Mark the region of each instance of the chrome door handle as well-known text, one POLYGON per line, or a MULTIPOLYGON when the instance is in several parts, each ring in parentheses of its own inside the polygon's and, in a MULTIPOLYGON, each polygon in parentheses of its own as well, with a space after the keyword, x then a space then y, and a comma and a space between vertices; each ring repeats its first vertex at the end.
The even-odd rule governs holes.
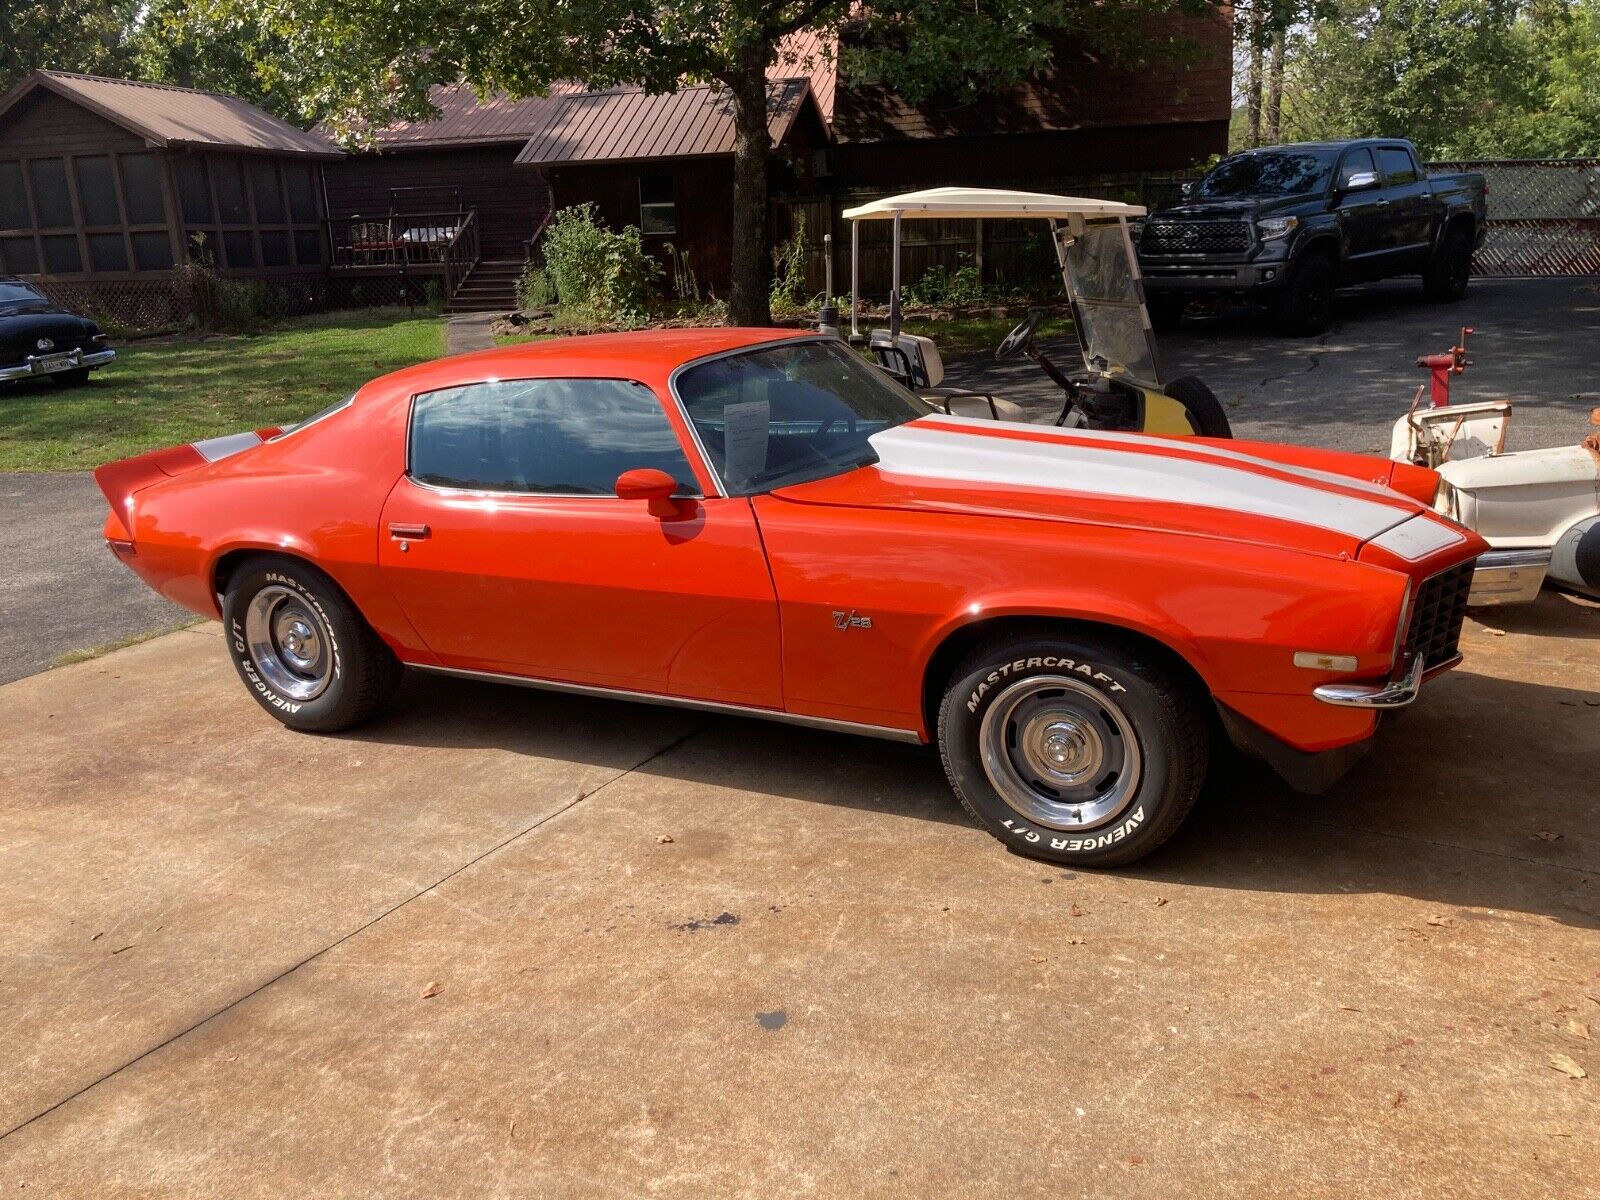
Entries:
POLYGON ((388 529, 391 537, 403 540, 421 540, 429 537, 431 531, 429 526, 424 523, 413 524, 399 523, 390 523, 388 529))
POLYGON ((1390 201, 1386 199, 1382 199, 1376 202, 1376 207, 1381 209, 1389 207, 1390 201))

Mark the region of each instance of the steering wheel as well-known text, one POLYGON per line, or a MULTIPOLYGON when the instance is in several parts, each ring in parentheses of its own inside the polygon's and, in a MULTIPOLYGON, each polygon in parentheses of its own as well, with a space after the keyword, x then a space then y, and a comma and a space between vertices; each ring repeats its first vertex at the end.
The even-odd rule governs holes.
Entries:
POLYGON ((1029 312, 1026 318, 1011 331, 996 349, 995 356, 996 361, 1004 361, 1015 358, 1027 352, 1032 343, 1034 335, 1044 316, 1044 309, 1036 309, 1029 312))

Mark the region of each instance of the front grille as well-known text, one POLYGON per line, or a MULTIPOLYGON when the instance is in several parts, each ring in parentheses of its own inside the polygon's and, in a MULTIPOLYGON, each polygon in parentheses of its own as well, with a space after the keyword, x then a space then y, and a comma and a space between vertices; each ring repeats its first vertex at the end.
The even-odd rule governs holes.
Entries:
POLYGON ((1403 647, 1406 652, 1421 655, 1425 669, 1430 670, 1455 658, 1476 560, 1469 561, 1427 578, 1419 588, 1413 605, 1403 647))
POLYGON ((1210 220, 1206 221, 1148 221, 1144 227, 1140 247, 1143 253, 1154 255, 1220 253, 1244 253, 1249 247, 1249 229, 1245 223, 1237 220, 1210 220))

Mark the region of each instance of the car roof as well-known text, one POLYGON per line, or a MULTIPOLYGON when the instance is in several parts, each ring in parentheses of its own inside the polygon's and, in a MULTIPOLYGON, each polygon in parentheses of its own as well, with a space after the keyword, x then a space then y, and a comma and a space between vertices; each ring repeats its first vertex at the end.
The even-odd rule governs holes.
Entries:
POLYGON ((430 361, 375 380, 387 394, 398 388, 412 394, 496 378, 578 377, 583 378, 635 378, 647 382, 663 382, 677 367, 705 357, 782 340, 818 336, 807 330, 762 328, 718 327, 650 330, 628 333, 568 336, 462 354, 430 361))

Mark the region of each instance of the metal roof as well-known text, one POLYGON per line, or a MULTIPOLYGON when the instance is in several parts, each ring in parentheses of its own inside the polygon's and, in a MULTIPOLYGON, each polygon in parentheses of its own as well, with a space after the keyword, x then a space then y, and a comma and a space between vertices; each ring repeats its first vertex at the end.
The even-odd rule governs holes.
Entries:
MULTIPOLYGON (((652 95, 635 88, 596 92, 576 92, 552 99, 515 162, 544 166, 582 162, 621 161, 732 154, 735 141, 733 106, 724 88, 699 84, 668 94, 652 95)), ((788 78, 768 82, 769 133, 774 146, 783 142, 806 105, 816 106, 807 78, 788 78)))
POLYGON ((430 101, 439 111, 439 116, 426 121, 401 122, 373 131, 372 136, 379 146, 389 149, 484 145, 521 145, 541 123, 544 110, 560 97, 581 90, 578 84, 563 82, 553 85, 549 95, 513 100, 502 94, 493 94, 481 99, 473 88, 465 84, 437 86, 430 90, 430 101))
POLYGON ((958 187, 942 187, 892 196, 843 211, 842 216, 849 220, 891 219, 897 215, 913 219, 1061 218, 1073 215, 1138 217, 1146 213, 1145 207, 1106 200, 1006 190, 958 187))
POLYGON ((344 157, 336 145, 322 134, 301 130, 235 97, 173 86, 40 69, 30 74, 0 101, 0 115, 42 86, 160 147, 199 147, 333 159, 344 157))

